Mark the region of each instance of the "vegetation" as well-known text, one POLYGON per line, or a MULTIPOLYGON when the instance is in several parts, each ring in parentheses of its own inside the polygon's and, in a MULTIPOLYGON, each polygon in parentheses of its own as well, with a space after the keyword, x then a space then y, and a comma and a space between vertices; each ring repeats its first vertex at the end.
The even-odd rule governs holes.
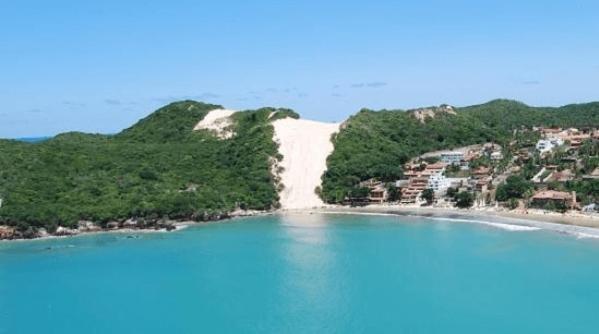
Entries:
POLYGON ((506 181, 498 186, 496 192, 496 199, 501 202, 507 201, 513 199, 520 199, 531 192, 534 188, 531 182, 528 181, 521 176, 517 175, 512 175, 507 178, 506 181))
POLYGON ((435 194, 433 189, 429 188, 423 190, 421 196, 429 205, 432 204, 435 198, 435 194))
POLYGON ((475 197, 474 199, 474 194, 471 193, 466 191, 464 191, 458 193, 455 198, 456 200, 456 206, 459 208, 467 208, 472 207, 475 197))
POLYGON ((24 229, 30 226, 55 229, 58 225, 72 227, 80 220, 88 220, 102 224, 134 217, 142 217, 150 221, 165 218, 203 220, 238 209, 268 209, 277 205, 278 198, 273 177, 270 172, 270 159, 277 156, 276 146, 272 139, 273 131, 268 118, 272 111, 277 111, 276 117, 298 117, 293 111, 267 108, 233 114, 235 137, 222 141, 206 131, 193 131, 193 127, 211 110, 221 107, 190 101, 182 101, 165 106, 130 128, 114 136, 67 133, 46 141, 34 144, 5 140, 0 141, 0 198, 4 199, 0 212, 0 224, 16 226, 24 229))
MULTIPOLYGON (((335 150, 328 160, 328 169, 323 177, 322 196, 326 202, 341 203, 360 181, 375 178, 385 181, 393 181, 402 175, 402 165, 410 159, 426 152, 488 142, 494 142, 504 147, 508 146, 514 130, 536 126, 582 127, 599 125, 599 103, 572 105, 556 108, 539 108, 508 100, 495 100, 485 104, 462 108, 455 108, 455 113, 443 112, 436 112, 435 116, 420 120, 411 111, 393 110, 375 111, 364 109, 347 121, 339 134, 334 138, 335 150)), ((525 171, 529 174, 535 172, 535 166, 527 166, 525 171)), ((531 143, 537 138, 524 138, 531 143)), ((591 167, 593 162, 588 162, 591 167)), ((480 161, 481 165, 486 161, 480 161)))

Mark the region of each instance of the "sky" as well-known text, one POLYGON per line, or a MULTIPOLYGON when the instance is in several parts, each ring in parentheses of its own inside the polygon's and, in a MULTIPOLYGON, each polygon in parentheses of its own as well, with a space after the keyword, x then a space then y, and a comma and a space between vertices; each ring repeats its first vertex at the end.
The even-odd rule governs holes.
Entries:
POLYGON ((553 106, 599 100, 599 2, 570 0, 488 1, 350 1, 267 1, 137 1, 133 0, 73 1, 0 0, 0 138, 48 136, 67 131, 116 133, 169 102, 188 98, 240 110, 269 106, 292 108, 305 118, 326 121, 341 121, 362 108, 381 109, 406 109, 445 103, 460 106, 482 103, 495 98, 508 98, 539 106, 553 106))

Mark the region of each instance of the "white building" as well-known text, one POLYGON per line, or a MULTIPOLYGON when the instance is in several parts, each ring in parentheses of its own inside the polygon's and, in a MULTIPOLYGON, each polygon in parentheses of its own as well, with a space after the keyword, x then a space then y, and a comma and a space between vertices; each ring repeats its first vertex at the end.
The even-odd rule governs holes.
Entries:
POLYGON ((452 184, 452 179, 446 178, 444 174, 445 170, 446 169, 443 169, 438 172, 434 173, 429 176, 427 187, 433 189, 434 192, 438 194, 438 193, 442 193, 446 191, 452 184))
POLYGON ((441 156, 441 161, 448 164, 460 164, 463 159, 464 161, 464 153, 459 151, 450 151, 452 152, 447 152, 441 153, 440 158, 441 156))
POLYGON ((559 146, 563 145, 564 143, 563 139, 557 138, 552 138, 548 139, 542 139, 538 141, 536 145, 536 149, 540 151, 540 153, 543 153, 548 152, 559 146))

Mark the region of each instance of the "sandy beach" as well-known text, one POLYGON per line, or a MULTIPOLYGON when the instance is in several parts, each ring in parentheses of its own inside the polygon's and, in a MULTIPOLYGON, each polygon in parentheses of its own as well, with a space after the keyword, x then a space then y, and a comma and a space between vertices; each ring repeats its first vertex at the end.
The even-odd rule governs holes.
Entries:
POLYGON ((311 210, 312 213, 347 214, 378 214, 404 216, 418 216, 441 219, 458 220, 515 226, 527 227, 550 230, 563 233, 574 234, 580 237, 599 237, 599 215, 586 215, 578 213, 571 213, 563 214, 530 210, 526 213, 513 211, 505 211, 493 209, 469 209, 422 207, 412 207, 393 205, 369 205, 361 207, 334 206, 311 210))

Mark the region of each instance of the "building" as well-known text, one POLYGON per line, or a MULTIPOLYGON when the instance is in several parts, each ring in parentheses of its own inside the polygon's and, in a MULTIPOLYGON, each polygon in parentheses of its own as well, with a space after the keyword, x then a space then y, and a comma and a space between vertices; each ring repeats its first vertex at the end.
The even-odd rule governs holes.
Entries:
POLYGON ((551 190, 544 190, 536 193, 531 199, 533 206, 544 207, 551 203, 558 205, 564 205, 564 207, 572 209, 578 208, 578 204, 576 202, 576 193, 574 192, 571 193, 551 190))
POLYGON ((491 169, 488 167, 482 166, 472 171, 472 177, 476 179, 487 178, 491 173, 491 169))
POLYGON ((441 153, 440 157, 442 162, 448 164, 461 164, 461 163, 464 159, 464 153, 459 151, 450 151, 452 152, 447 152, 441 153))
POLYGON ((565 182, 573 180, 575 176, 574 174, 571 170, 567 169, 566 170, 560 171, 554 171, 549 174, 543 181, 543 183, 558 182, 562 183, 565 182))
POLYGON ((555 148, 564 144, 564 141, 560 138, 551 138, 549 139, 542 139, 538 141, 536 145, 536 149, 540 151, 542 153, 550 152, 551 151, 555 148))
POLYGON ((451 186, 451 180, 445 177, 446 176, 442 173, 439 173, 432 175, 429 177, 427 186, 432 189, 436 193, 441 193, 451 186))
POLYGON ((562 129, 560 128, 539 128, 540 132, 546 137, 551 137, 555 136, 561 132, 562 132, 562 129))
POLYGON ((376 203, 382 203, 388 200, 388 191, 384 183, 374 178, 359 182, 359 188, 368 188, 368 196, 367 198, 369 202, 376 203))
POLYGON ((402 189, 402 194, 400 202, 405 204, 418 202, 417 201, 423 190, 428 187, 429 180, 429 176, 421 176, 417 177, 409 178, 408 186, 402 189))
POLYGON ((388 192, 385 186, 381 183, 376 185, 370 189, 368 200, 373 203, 378 203, 380 204, 385 202, 388 198, 388 192))

